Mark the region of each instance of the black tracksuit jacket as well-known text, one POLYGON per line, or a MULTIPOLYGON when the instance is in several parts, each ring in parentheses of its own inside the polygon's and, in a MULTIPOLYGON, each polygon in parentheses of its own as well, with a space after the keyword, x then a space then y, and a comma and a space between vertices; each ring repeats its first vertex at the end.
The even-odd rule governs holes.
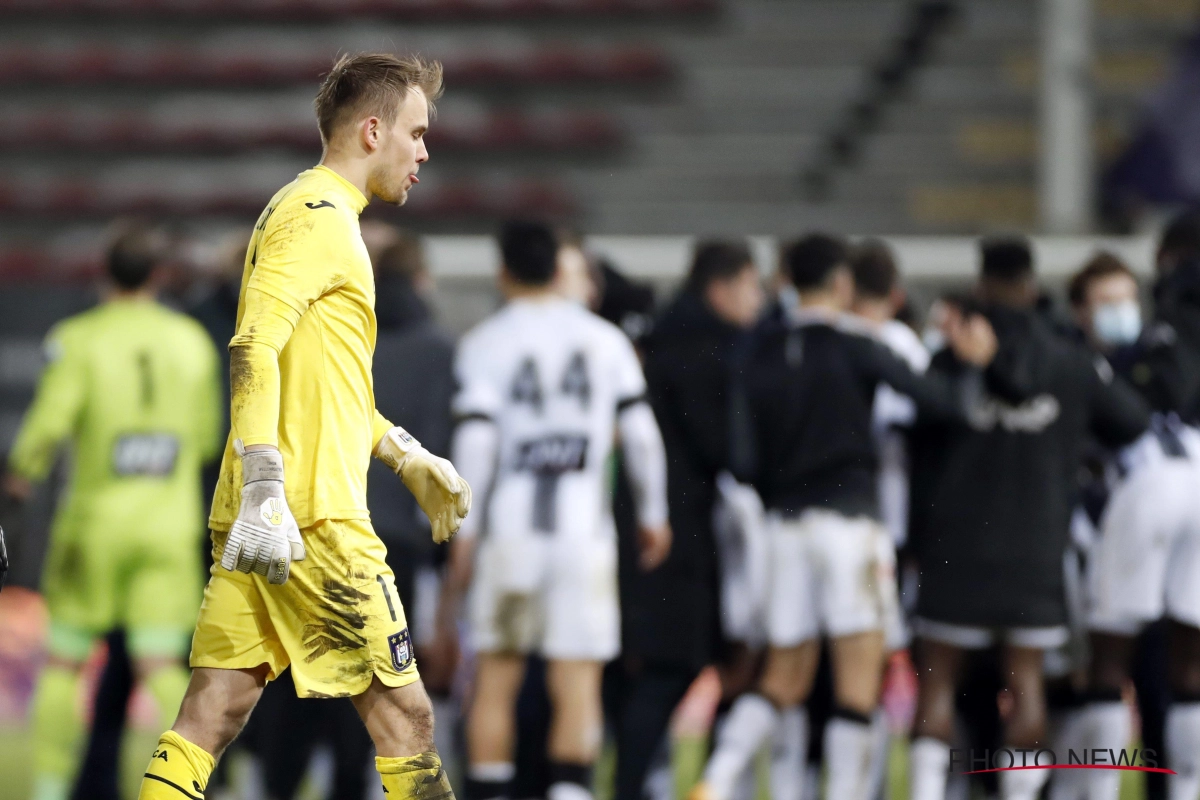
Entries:
MULTIPOLYGON (((1140 396, 1101 359, 1055 332, 1034 312, 994 309, 988 313, 1005 348, 1017 354, 1025 372, 1026 399, 1018 404, 991 397, 969 427, 944 425, 940 421, 919 417, 910 441, 911 475, 910 537, 921 568, 917 615, 941 622, 992 627, 1054 626, 1067 623, 1062 567, 1084 446, 1090 436, 1109 447, 1119 447, 1137 438, 1148 425, 1148 410, 1140 396)), ((953 376, 964 367, 945 350, 935 356, 930 371, 953 376)))

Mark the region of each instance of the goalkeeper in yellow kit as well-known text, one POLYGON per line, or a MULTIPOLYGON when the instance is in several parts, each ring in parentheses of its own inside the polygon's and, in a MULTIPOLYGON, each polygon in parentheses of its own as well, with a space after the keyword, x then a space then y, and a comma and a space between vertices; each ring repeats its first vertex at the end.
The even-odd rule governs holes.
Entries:
POLYGON ((77 704, 81 667, 97 639, 116 627, 124 628, 138 679, 150 690, 166 722, 174 718, 190 678, 182 660, 199 606, 202 585, 201 542, 204 531, 200 468, 220 452, 220 391, 218 354, 204 329, 196 322, 153 301, 153 269, 165 254, 164 239, 152 231, 136 229, 119 236, 108 254, 108 272, 112 287, 102 304, 57 324, 45 339, 48 363, 10 454, 4 492, 20 501, 49 473, 61 443, 73 444, 73 467, 69 486, 56 512, 41 584, 50 614, 49 659, 39 676, 33 704, 34 800, 65 800, 77 766, 83 723, 77 704))
POLYGON ((446 460, 431 455, 405 432, 382 418, 374 408, 371 365, 376 333, 372 268, 360 234, 358 216, 372 196, 401 205, 428 155, 423 141, 431 103, 441 92, 441 65, 386 55, 361 55, 341 58, 326 77, 314 104, 325 149, 321 163, 279 191, 258 219, 246 253, 236 334, 231 342, 231 431, 211 512, 214 563, 192 642, 192 678, 173 728, 160 738, 141 785, 142 800, 201 798, 216 759, 241 729, 266 683, 290 664, 298 694, 303 697, 351 697, 375 744, 377 767, 390 800, 453 798, 434 745, 432 708, 417 674, 410 636, 382 544, 371 528, 366 503, 366 474, 372 454, 392 466, 430 518, 435 540, 446 541, 457 530, 470 507, 470 489, 446 460))

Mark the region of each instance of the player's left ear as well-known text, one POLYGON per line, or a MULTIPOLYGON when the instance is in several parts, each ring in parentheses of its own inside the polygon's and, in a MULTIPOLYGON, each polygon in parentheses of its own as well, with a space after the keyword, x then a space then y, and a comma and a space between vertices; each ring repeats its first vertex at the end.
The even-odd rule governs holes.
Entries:
POLYGON ((363 119, 360 125, 360 135, 362 143, 368 152, 372 152, 380 146, 383 133, 383 125, 381 119, 372 115, 363 119))

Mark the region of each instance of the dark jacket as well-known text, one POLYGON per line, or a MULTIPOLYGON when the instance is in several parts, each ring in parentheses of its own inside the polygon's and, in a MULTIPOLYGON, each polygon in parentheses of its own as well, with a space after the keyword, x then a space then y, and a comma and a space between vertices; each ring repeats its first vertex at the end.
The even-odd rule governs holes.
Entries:
POLYGON ((714 660, 720 640, 719 585, 712 517, 716 494, 715 475, 728 467, 728 429, 727 390, 729 361, 740 331, 718 319, 694 292, 682 290, 656 321, 645 348, 645 369, 650 400, 663 436, 667 456, 669 517, 674 536, 670 557, 652 573, 640 572, 633 557, 621 559, 623 633, 625 654, 645 660, 698 668, 714 660))
POLYGON ((877 445, 871 430, 873 403, 878 385, 885 384, 912 398, 922 413, 965 425, 967 408, 982 392, 983 376, 977 371, 953 377, 916 375, 907 364, 852 319, 801 312, 799 318, 771 317, 756 330, 739 362, 732 404, 735 475, 756 487, 766 508, 792 516, 817 506, 850 515, 877 515, 877 445))
MULTIPOLYGON (((376 407, 387 419, 404 428, 434 454, 447 457, 451 430, 450 404, 453 390, 452 364, 454 351, 454 341, 434 323, 426 305, 405 280, 381 276, 377 289, 377 317, 379 325, 373 368, 376 407)), ((388 467, 373 459, 368 476, 368 502, 373 528, 390 549, 429 554, 432 550, 429 523, 412 496, 388 467)))
MULTIPOLYGON (((1062 561, 1072 510, 1077 499, 1077 477, 1086 440, 1091 435, 1108 447, 1122 446, 1139 436, 1148 424, 1148 409, 1134 390, 1112 372, 1107 363, 1054 332, 1036 314, 997 309, 988 313, 1004 345, 1022 354, 1031 393, 1023 403, 1011 403, 992 398, 970 427, 949 426, 919 418, 911 439, 911 536, 920 567, 919 615, 942 622, 989 626, 1052 626, 1066 623, 1062 561)), ((963 368, 950 352, 936 354, 930 371, 952 375, 963 368)))

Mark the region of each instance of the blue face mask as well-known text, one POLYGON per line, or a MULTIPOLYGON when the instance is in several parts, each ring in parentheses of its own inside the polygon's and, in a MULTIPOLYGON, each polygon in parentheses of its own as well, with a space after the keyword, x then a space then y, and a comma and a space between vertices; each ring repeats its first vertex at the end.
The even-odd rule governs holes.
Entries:
POLYGON ((1094 333, 1099 340, 1111 346, 1127 345, 1136 341, 1142 329, 1141 309, 1136 301, 1124 301, 1122 302, 1102 304, 1095 308, 1092 319, 1094 333))

